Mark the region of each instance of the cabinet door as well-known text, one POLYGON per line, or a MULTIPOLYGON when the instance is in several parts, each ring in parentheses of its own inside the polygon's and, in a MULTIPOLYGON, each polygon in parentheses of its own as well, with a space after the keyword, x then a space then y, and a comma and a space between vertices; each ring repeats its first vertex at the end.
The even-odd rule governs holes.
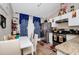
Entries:
POLYGON ((75 18, 73 18, 69 19, 69 26, 79 26, 79 17, 75 18))
POLYGON ((57 51, 57 55, 67 55, 59 51, 57 51))
POLYGON ((67 41, 73 39, 77 37, 76 35, 66 35, 66 37, 67 41))
POLYGON ((71 26, 79 26, 79 15, 78 17, 79 13, 79 10, 77 10, 76 13, 76 17, 72 18, 72 11, 69 15, 69 19, 68 22, 69 20, 68 25, 71 26))
POLYGON ((52 44, 53 44, 53 42, 52 33, 49 33, 49 43, 52 44))

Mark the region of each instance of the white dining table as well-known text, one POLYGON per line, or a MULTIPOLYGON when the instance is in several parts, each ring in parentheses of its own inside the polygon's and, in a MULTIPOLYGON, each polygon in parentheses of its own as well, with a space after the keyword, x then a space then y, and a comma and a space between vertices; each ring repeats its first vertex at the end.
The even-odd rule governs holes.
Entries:
POLYGON ((31 52, 33 56, 33 45, 31 41, 29 40, 31 39, 27 39, 29 38, 24 36, 19 38, 20 45, 21 51, 22 49, 22 53, 23 55, 23 50, 24 48, 28 48, 31 47, 31 52))

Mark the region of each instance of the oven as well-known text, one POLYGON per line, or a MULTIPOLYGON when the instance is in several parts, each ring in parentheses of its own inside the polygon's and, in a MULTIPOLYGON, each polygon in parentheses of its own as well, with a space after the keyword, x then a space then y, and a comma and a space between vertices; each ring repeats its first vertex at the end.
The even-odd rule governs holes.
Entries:
POLYGON ((62 43, 66 41, 66 34, 53 34, 53 45, 57 45, 62 43))
POLYGON ((66 41, 66 35, 64 34, 59 34, 58 43, 62 43, 66 41))
POLYGON ((55 34, 53 36, 53 41, 57 42, 58 40, 58 36, 59 35, 55 34))

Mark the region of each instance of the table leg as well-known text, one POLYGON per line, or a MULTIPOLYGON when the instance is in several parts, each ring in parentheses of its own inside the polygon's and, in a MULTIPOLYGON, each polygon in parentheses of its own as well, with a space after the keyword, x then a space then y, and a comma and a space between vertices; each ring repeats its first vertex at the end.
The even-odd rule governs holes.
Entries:
POLYGON ((21 49, 21 55, 23 55, 23 49, 21 49))

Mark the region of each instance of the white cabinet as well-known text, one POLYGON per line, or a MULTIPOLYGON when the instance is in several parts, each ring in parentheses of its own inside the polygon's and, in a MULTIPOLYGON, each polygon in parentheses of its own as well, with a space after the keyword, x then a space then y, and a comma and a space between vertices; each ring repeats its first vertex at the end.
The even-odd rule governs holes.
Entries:
POLYGON ((58 21, 62 20, 63 22, 63 20, 68 18, 68 14, 70 13, 66 13, 66 14, 60 16, 56 16, 58 17, 53 18, 55 22, 58 21))
POLYGON ((69 14, 69 18, 68 23, 69 26, 79 26, 79 10, 77 10, 76 13, 76 17, 72 18, 72 13, 69 14))
POLYGON ((63 53, 57 50, 57 55, 67 55, 63 53))
POLYGON ((63 15, 52 18, 54 19, 54 22, 62 20, 63 21, 65 20, 63 19, 68 19, 68 26, 79 26, 79 9, 77 10, 76 11, 76 17, 72 18, 72 12, 67 13, 63 15))
POLYGON ((68 25, 71 26, 79 26, 79 17, 75 17, 77 18, 73 18, 69 19, 68 25))
POLYGON ((52 35, 53 37, 52 33, 49 33, 49 43, 52 44, 53 44, 53 40, 52 35))
POLYGON ((67 41, 73 39, 77 37, 77 35, 66 35, 66 37, 67 41))

